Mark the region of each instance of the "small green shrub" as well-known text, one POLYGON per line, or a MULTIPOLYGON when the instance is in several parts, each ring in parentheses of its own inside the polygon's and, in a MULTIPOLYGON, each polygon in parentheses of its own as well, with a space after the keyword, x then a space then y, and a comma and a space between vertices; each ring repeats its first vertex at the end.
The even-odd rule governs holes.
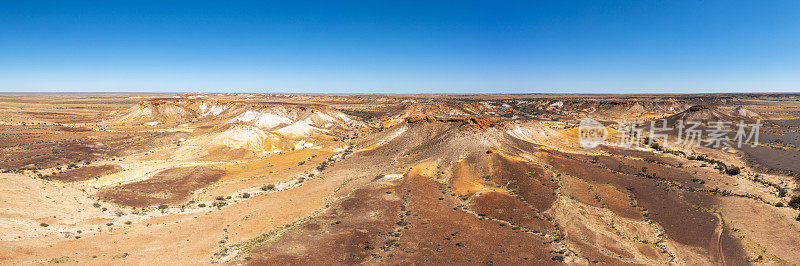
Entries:
POLYGON ((726 173, 729 175, 736 175, 740 174, 741 169, 738 167, 734 166, 726 169, 726 173))
POLYGON ((72 261, 72 259, 68 257, 61 257, 57 258, 54 258, 48 261, 48 263, 52 263, 55 264, 68 262, 72 261))
POLYGON ((788 204, 791 207, 796 209, 800 209, 800 195, 797 195, 792 197, 788 204))

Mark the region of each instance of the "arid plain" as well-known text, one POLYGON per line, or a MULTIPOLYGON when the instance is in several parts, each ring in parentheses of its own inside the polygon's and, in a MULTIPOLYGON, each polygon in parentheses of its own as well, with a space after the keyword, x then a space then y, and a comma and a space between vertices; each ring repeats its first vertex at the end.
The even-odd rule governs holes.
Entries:
POLYGON ((212 264, 440 264, 625 263, 648 264, 800 264, 800 189, 800 94, 598 95, 554 94, 496 95, 330 95, 268 94, 5 94, 0 97, 0 264, 212 264), (711 130, 715 121, 729 122, 734 131, 736 123, 760 124, 760 136, 742 145, 665 145, 682 137, 675 128, 653 144, 649 122, 699 121, 702 128, 711 130), (581 120, 592 117, 608 135, 607 143, 590 149, 581 146, 581 120), (623 136, 618 121, 641 121, 643 135, 632 145, 615 145, 623 136))

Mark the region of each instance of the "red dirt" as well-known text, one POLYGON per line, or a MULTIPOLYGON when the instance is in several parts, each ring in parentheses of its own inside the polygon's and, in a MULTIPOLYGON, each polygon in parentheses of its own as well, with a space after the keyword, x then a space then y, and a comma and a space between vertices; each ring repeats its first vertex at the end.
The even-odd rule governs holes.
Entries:
POLYGON ((556 181, 540 166, 524 161, 508 158, 499 154, 493 153, 488 155, 491 168, 491 181, 497 184, 503 185, 514 192, 523 197, 526 202, 534 206, 540 211, 544 211, 550 208, 556 197, 554 194, 555 190, 558 186, 556 181))
MULTIPOLYGON (((546 157, 555 170, 592 182, 610 184, 620 191, 628 190, 635 196, 642 208, 647 211, 647 215, 662 226, 667 237, 680 243, 701 248, 709 258, 720 259, 714 245, 711 240, 715 238, 715 231, 720 221, 712 214, 697 207, 701 201, 714 202, 713 196, 699 193, 680 190, 670 190, 656 180, 638 176, 619 174, 599 167, 593 164, 558 156, 551 155, 546 157)), ((726 261, 730 263, 734 261, 742 262, 746 259, 739 254, 726 254, 726 261)), ((727 245, 733 245, 741 248, 740 243, 731 243, 727 245)))
POLYGON ((504 193, 496 192, 489 192, 480 195, 472 199, 470 206, 471 210, 481 216, 485 216, 489 218, 506 221, 514 225, 522 226, 531 230, 545 231, 549 231, 553 230, 553 225, 548 222, 533 209, 525 204, 518 198, 504 193))
POLYGON ((122 170, 120 166, 113 164, 108 164, 110 165, 87 166, 75 169, 66 170, 66 171, 53 174, 45 177, 50 179, 67 182, 73 182, 90 180, 96 178, 106 175, 116 173, 122 170))
POLYGON ((124 206, 142 207, 160 204, 172 204, 179 203, 186 200, 191 194, 194 191, 209 185, 219 180, 225 173, 224 171, 203 167, 190 167, 186 168, 174 168, 162 171, 147 180, 126 184, 114 188, 104 189, 96 194, 99 198, 124 206))
POLYGON ((406 118, 406 122, 411 123, 433 122, 435 121, 449 123, 460 123, 463 125, 475 125, 481 129, 486 129, 490 127, 500 126, 504 124, 504 120, 498 117, 482 116, 456 115, 445 116, 431 115, 413 115, 406 118))
POLYGON ((485 220, 456 208, 457 198, 449 196, 440 201, 442 185, 426 177, 410 174, 398 184, 384 188, 373 186, 357 190, 352 197, 334 206, 320 217, 310 222, 318 225, 306 225, 295 229, 276 241, 256 249, 250 253, 250 264, 256 265, 269 264, 359 264, 363 263, 396 264, 418 263, 429 264, 456 263, 489 263, 508 264, 531 263, 550 263, 552 255, 549 246, 542 237, 505 226, 495 221, 485 220), (372 219, 370 214, 379 215, 372 219), (395 191, 390 195, 385 191, 395 191))

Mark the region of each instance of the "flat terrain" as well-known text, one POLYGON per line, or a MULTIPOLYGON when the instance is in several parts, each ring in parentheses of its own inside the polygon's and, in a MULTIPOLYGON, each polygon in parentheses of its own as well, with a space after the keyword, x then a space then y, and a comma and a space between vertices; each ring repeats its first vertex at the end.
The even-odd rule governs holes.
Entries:
MULTIPOLYGON (((800 191, 796 180, 800 175, 800 94, 603 95, 545 94, 503 95, 302 95, 254 94, 0 94, 0 263, 5 264, 272 264, 585 264, 800 264, 800 191), (659 136, 650 135, 651 121, 696 121, 708 133, 716 121, 728 122, 736 134, 736 123, 760 124, 758 141, 751 139, 738 148, 730 135, 731 145, 673 145, 685 133, 674 128, 659 136), (589 149, 580 147, 581 119, 592 117, 607 134, 605 144, 589 149), (625 137, 616 122, 640 121, 642 135, 630 145, 621 145, 625 137)), ((707 134, 699 138, 705 144, 714 142, 707 134)))

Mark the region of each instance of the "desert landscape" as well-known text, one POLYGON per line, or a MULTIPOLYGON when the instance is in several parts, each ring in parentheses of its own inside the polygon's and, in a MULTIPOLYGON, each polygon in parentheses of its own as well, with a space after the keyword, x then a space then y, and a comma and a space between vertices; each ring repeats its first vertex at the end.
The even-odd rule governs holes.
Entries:
POLYGON ((248 264, 257 265, 312 264, 594 264, 800 264, 800 94, 388 94, 126 93, 0 93, 0 263, 5 264, 248 264), (713 145, 710 133, 698 136, 699 145, 675 145, 689 132, 673 125, 697 120, 697 128, 710 132, 721 122, 733 131, 722 145, 713 145), (581 141, 587 121, 606 134, 599 146, 586 148, 581 141), (639 126, 633 142, 621 142, 630 136, 620 126, 622 121, 637 121, 639 126), (749 125, 740 129, 749 133, 739 146, 734 135, 739 123, 749 125), (662 123, 671 125, 656 135, 653 127, 662 123))

